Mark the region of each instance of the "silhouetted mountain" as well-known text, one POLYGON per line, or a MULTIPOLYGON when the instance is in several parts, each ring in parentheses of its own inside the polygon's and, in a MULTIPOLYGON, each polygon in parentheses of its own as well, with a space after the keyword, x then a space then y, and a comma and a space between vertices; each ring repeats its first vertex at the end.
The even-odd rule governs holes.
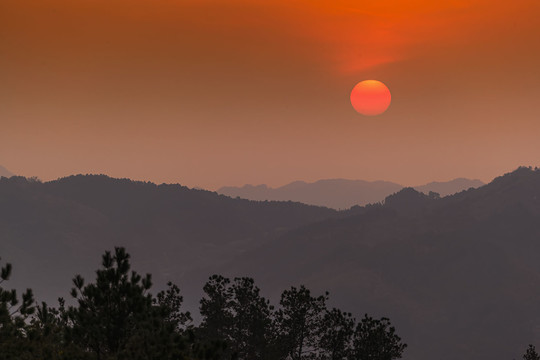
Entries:
POLYGON ((151 272, 158 286, 168 280, 176 281, 183 290, 187 305, 193 308, 200 297, 200 286, 209 274, 218 273, 228 276, 253 276, 265 294, 276 301, 279 293, 292 284, 305 284, 316 293, 329 289, 333 305, 359 316, 366 312, 374 316, 389 316, 408 346, 405 359, 428 360, 518 358, 527 344, 537 339, 540 331, 540 170, 521 168, 482 187, 440 198, 407 188, 388 196, 384 202, 339 212, 330 209, 289 202, 257 202, 230 198, 206 191, 194 190, 177 185, 161 185, 108 178, 104 176, 75 176, 47 183, 16 177, 0 179, 0 256, 14 265, 13 281, 20 287, 34 287, 38 300, 67 296, 73 275, 79 273, 90 278, 100 254, 116 245, 125 245, 133 257, 133 265, 140 273, 151 272))
POLYGON ((0 177, 6 177, 8 178, 14 175, 13 173, 12 173, 4 167, 0 165, 0 177))
MULTIPOLYGON (((229 196, 261 201, 266 200, 289 201, 297 201, 302 203, 328 207, 336 209, 347 209, 353 206, 380 202, 389 195, 403 188, 403 186, 392 182, 382 181, 375 181, 371 182, 360 180, 329 179, 327 180, 320 180, 313 183, 308 183, 301 181, 297 181, 278 188, 271 188, 263 184, 258 186, 248 185, 241 187, 222 187, 216 192, 229 196)), ((475 188, 483 185, 482 181, 459 178, 448 182, 434 182, 416 187, 417 190, 426 193, 433 191, 444 196, 474 187, 475 188)))
POLYGON ((540 171, 522 167, 514 172, 498 178, 486 186, 437 199, 408 188, 386 198, 384 204, 356 207, 347 212, 350 216, 331 219, 290 231, 279 239, 252 250, 221 269, 227 275, 250 274, 275 296, 285 283, 302 283, 318 291, 329 290, 335 302, 342 308, 359 314, 366 312, 390 317, 410 346, 406 355, 406 359, 460 359, 517 358, 526 344, 538 340, 540 323, 540 171))
POLYGON ((442 197, 454 194, 467 189, 472 188, 477 188, 486 185, 481 181, 476 179, 474 180, 463 178, 458 178, 445 182, 431 182, 427 184, 419 186, 413 187, 418 191, 428 194, 429 192, 433 192, 437 193, 442 197))
MULTIPOLYGON (((136 261, 135 265, 142 272, 150 272, 164 285, 166 279, 180 280, 186 271, 220 264, 257 245, 282 233, 286 230, 336 215, 336 210, 289 202, 255 202, 231 198, 208 191, 194 190, 178 185, 159 185, 101 176, 85 176, 79 175, 44 183, 19 177, 0 179, 0 256, 15 266, 13 284, 33 287, 39 299, 53 300, 59 295, 67 296, 72 276, 77 273, 87 274, 99 264, 94 263, 103 251, 119 245, 127 247, 136 261)), ((204 282, 206 275, 192 280, 199 286, 204 282)))
POLYGON ((379 202, 389 195, 403 187, 392 182, 378 181, 371 182, 360 180, 328 179, 310 183, 299 181, 294 182, 278 188, 270 188, 265 185, 254 186, 250 185, 246 185, 242 187, 222 187, 217 192, 232 197, 237 197, 255 200, 297 201, 303 203, 339 209, 345 209, 355 205, 379 202))

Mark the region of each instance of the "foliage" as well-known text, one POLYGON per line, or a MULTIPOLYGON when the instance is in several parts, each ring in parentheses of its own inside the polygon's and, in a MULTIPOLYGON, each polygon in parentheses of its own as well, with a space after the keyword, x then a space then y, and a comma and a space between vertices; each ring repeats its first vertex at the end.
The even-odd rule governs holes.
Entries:
POLYGON ((205 296, 201 301, 201 313, 203 320, 201 327, 201 333, 206 335, 210 339, 217 340, 222 339, 229 344, 226 354, 230 357, 238 359, 261 359, 268 354, 268 345, 271 335, 271 312, 273 308, 269 305, 269 301, 260 296, 260 291, 251 278, 235 278, 233 282, 228 279, 218 275, 213 275, 204 287, 205 296))
MULTIPOLYGON (((107 251, 102 258, 102 267, 96 271, 96 281, 87 284, 80 275, 75 276, 71 293, 76 303, 67 307, 61 297, 57 308, 50 307, 45 303, 34 306, 32 293, 29 289, 19 302, 15 291, 0 289, 0 359, 87 360, 267 360, 327 360, 364 359, 391 360, 400 357, 405 347, 386 318, 375 320, 366 316, 356 327, 353 316, 338 309, 327 310, 328 293, 316 297, 304 286, 290 288, 282 293, 279 309, 275 310, 261 294, 253 279, 246 277, 230 279, 214 274, 204 286, 205 295, 200 302, 201 323, 198 328, 192 324, 191 314, 181 310, 183 302, 179 287, 172 283, 154 297, 150 291, 152 285, 150 274, 143 277, 131 270, 130 257, 124 248, 115 248, 113 253, 107 251)), ((11 265, 7 264, 1 270, 0 284, 8 280, 11 273, 11 265)))
POLYGON ((540 356, 536 351, 535 346, 534 346, 530 344, 527 349, 525 354, 523 355, 523 359, 526 360, 540 360, 540 356))
POLYGON ((233 320, 231 328, 231 333, 233 341, 233 349, 238 359, 251 359, 249 360, 262 359, 267 350, 266 345, 269 341, 271 326, 271 312, 273 308, 265 298, 261 296, 259 288, 255 286, 253 279, 245 277, 241 278, 235 278, 230 289, 232 295, 231 308, 233 316, 233 320))
POLYGON ((133 336, 144 334, 146 329, 140 325, 149 322, 147 318, 152 311, 152 302, 151 297, 147 292, 152 285, 149 274, 144 278, 134 272, 130 272, 129 256, 123 248, 116 248, 113 256, 110 252, 106 252, 102 259, 103 268, 97 271, 96 283, 86 285, 84 280, 79 274, 72 280, 75 286, 70 293, 77 301, 77 306, 73 306, 68 309, 68 316, 73 325, 72 332, 74 341, 83 347, 92 350, 98 360, 112 355, 115 356, 125 351, 134 342, 130 341, 133 336))
POLYGON ((354 334, 353 345, 353 359, 360 360, 387 360, 400 359, 407 345, 401 342, 401 338, 395 333, 395 329, 391 324, 388 318, 374 319, 370 317, 366 314, 359 324, 357 324, 354 334))
POLYGON ((0 353, 4 359, 21 359, 25 356, 26 350, 26 335, 27 329, 26 320, 35 310, 33 306, 33 296, 32 292, 29 288, 23 294, 20 302, 16 290, 6 290, 1 285, 5 282, 9 280, 12 272, 12 265, 8 263, 0 269, 0 353))
POLYGON ((352 314, 343 312, 338 309, 334 308, 331 310, 326 312, 322 322, 321 331, 320 346, 329 360, 339 360, 351 358, 352 352, 352 339, 354 332, 355 320, 352 316, 352 314))
POLYGON ((183 296, 181 296, 179 287, 171 282, 167 283, 168 288, 158 293, 157 298, 153 299, 153 304, 161 309, 161 314, 164 320, 174 326, 176 330, 181 332, 191 328, 192 317, 190 313, 180 311, 183 301, 183 296))
POLYGON ((279 342, 283 350, 283 354, 289 357, 293 360, 312 359, 316 358, 318 349, 320 329, 326 307, 325 303, 328 298, 328 292, 323 296, 313 297, 309 289, 302 286, 300 288, 292 287, 282 293, 280 303, 281 308, 276 312, 276 324, 278 331, 279 342))

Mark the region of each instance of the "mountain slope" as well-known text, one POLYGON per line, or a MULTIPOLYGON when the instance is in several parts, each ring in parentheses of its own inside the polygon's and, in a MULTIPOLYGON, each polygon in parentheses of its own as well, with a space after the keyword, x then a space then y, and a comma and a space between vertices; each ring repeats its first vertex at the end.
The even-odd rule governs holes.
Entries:
POLYGON ((287 284, 306 284, 317 291, 329 290, 334 301, 339 307, 361 316, 365 312, 390 317, 409 346, 406 359, 460 359, 517 358, 528 343, 538 340, 540 324, 540 211, 540 171, 520 167, 517 171, 496 179, 488 185, 441 199, 432 198, 409 188, 387 197, 384 204, 350 209, 348 217, 331 219, 290 231, 277 240, 250 251, 222 268, 222 272, 231 276, 250 274, 275 298, 287 284))
POLYGON ((442 197, 454 194, 464 190, 468 190, 470 188, 477 188, 486 185, 481 181, 476 179, 474 180, 463 178, 457 178, 452 180, 444 182, 431 182, 427 184, 413 187, 418 191, 427 194, 430 192, 434 192, 438 193, 442 197))
MULTIPOLYGON (((265 185, 246 185, 242 187, 223 187, 219 189, 218 193, 232 197, 238 197, 253 200, 297 201, 302 203, 328 207, 336 209, 347 209, 353 206, 380 202, 389 195, 403 188, 403 186, 395 183, 384 181, 373 181, 334 179, 328 179, 309 183, 298 181, 276 188, 271 188, 265 185)), ((434 182, 416 187, 417 190, 426 193, 433 191, 445 196, 473 187, 475 188, 483 185, 482 181, 459 178, 446 182, 434 182)))
POLYGON ((160 185, 96 176, 75 176, 46 183, 16 177, 0 179, 0 256, 14 265, 13 282, 20 288, 28 286, 36 289, 37 299, 50 301, 59 296, 67 297, 73 275, 78 272, 89 278, 98 266, 102 251, 120 245, 126 246, 133 257, 133 266, 138 272, 152 272, 157 286, 171 279, 182 287, 188 307, 195 308, 205 277, 216 272, 228 276, 253 276, 264 293, 276 302, 281 291, 291 285, 305 284, 315 292, 331 291, 332 304, 361 316, 365 312, 378 316, 388 316, 409 346, 405 359, 431 360, 518 358, 528 343, 534 343, 540 333, 540 171, 521 168, 482 187, 442 198, 426 195, 408 187, 388 196, 383 203, 339 211, 289 202, 257 202, 230 198, 206 191, 193 190, 177 185, 160 185))
POLYGON ((6 177, 8 178, 14 175, 13 173, 12 173, 4 167, 0 165, 0 177, 6 177))
MULTIPOLYGON (((39 299, 51 300, 61 295, 66 297, 73 276, 79 272, 90 277, 99 264, 100 254, 116 246, 125 246, 134 257, 134 266, 141 272, 151 272, 162 285, 167 279, 183 283, 183 274, 198 268, 217 265, 256 245, 273 238, 288 229, 337 215, 334 210, 289 202, 257 202, 233 199, 210 192, 190 189, 177 185, 159 185, 101 176, 83 176, 79 175, 45 183, 18 177, 0 179, 0 256, 14 265, 13 284, 33 287, 39 299)), ((205 274, 192 281, 200 288, 205 274)))

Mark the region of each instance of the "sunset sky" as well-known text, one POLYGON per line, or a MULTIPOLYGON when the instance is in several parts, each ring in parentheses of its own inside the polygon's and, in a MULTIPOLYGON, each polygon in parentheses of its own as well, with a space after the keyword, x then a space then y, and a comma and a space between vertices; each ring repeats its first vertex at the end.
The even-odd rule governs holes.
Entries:
POLYGON ((76 173, 102 173, 114 176, 215 189, 223 185, 265 184, 277 186, 296 180, 312 181, 323 178, 378 179, 413 185, 459 177, 477 178, 486 181, 522 165, 540 166, 540 0, 495 1, 491 0, 326 0, 0 0, 0 164, 17 174, 48 180, 76 173), (370 78, 384 82, 393 94, 391 106, 383 115, 366 117, 354 112, 348 96, 357 82, 370 78))

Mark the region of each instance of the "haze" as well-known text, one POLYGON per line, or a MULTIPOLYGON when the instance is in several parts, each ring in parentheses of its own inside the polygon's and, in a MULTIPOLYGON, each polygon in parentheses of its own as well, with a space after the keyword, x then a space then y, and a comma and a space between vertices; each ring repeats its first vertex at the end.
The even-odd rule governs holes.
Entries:
POLYGON ((21 0, 1 2, 0 11, 0 163, 16 174, 51 179, 75 173, 105 173, 110 175, 216 189, 221 186, 265 183, 274 187, 299 179, 312 181, 323 178, 382 179, 410 185, 459 177, 478 178, 485 182, 522 164, 536 165, 540 146, 536 136, 540 130, 538 99, 540 95, 539 2, 531 0, 497 2, 489 1, 364 1, 284 1, 92 0, 21 0), (392 90, 392 105, 385 114, 372 118, 360 117, 349 104, 351 87, 363 79, 379 79, 392 90))

